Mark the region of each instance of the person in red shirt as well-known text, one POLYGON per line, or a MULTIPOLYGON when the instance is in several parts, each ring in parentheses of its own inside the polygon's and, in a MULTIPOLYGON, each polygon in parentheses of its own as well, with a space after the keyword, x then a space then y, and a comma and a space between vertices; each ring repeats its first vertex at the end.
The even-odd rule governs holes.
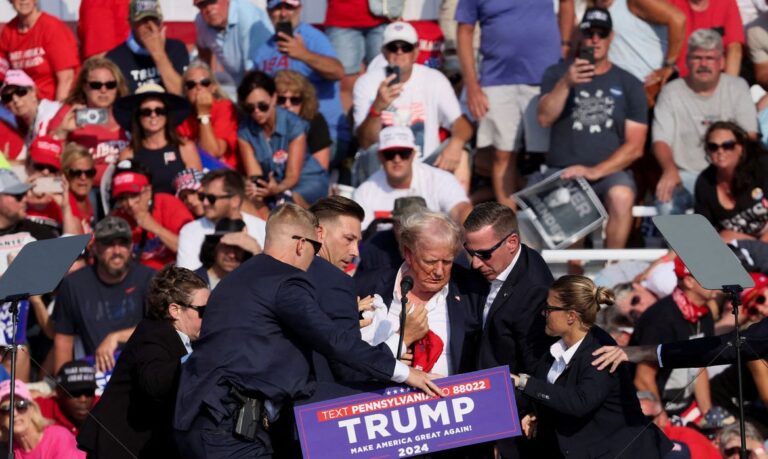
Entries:
POLYGON ((191 106, 191 113, 177 129, 179 135, 192 141, 202 150, 220 160, 233 169, 242 171, 237 154, 237 115, 234 105, 221 91, 219 84, 209 66, 204 61, 196 60, 191 63, 183 75, 184 94, 191 106))
MULTIPOLYGON (((687 43, 688 37, 695 31, 699 29, 713 29, 719 32, 722 37, 726 55, 725 73, 735 76, 739 75, 745 38, 744 29, 736 0, 670 0, 670 3, 683 12, 686 17, 686 27, 685 42, 687 43)), ((681 77, 687 76, 689 72, 686 62, 687 48, 683 47, 677 60, 677 68, 681 77)))
POLYGON ((17 14, 0 32, 0 59, 5 61, 0 67, 22 69, 35 81, 40 98, 62 101, 69 94, 79 63, 76 39, 65 23, 53 16, 43 12, 38 7, 37 0, 11 0, 12 5, 17 14))
MULTIPOLYGON (((62 174, 68 189, 68 200, 71 217, 64 215, 64 219, 71 218, 75 221, 71 224, 79 229, 78 233, 91 234, 95 225, 94 209, 89 196, 93 189, 96 170, 92 156, 86 148, 79 144, 70 142, 66 144, 61 159, 62 174)), ((66 222, 65 226, 71 226, 66 222)))
POLYGON ((81 0, 77 28, 77 33, 81 46, 81 54, 84 60, 91 57, 102 57, 110 50, 125 42, 130 33, 129 12, 129 0, 81 0))
POLYGON ((99 399, 95 394, 97 387, 95 379, 95 368, 83 360, 76 360, 64 364, 60 369, 56 377, 56 390, 54 395, 50 397, 36 397, 35 401, 38 405, 43 416, 56 424, 66 428, 76 436, 81 426, 87 418, 90 411, 99 399))
POLYGON ((114 215, 125 219, 132 228, 134 255, 142 264, 155 269, 162 269, 165 265, 175 262, 178 245, 178 234, 182 227, 194 219, 183 203, 171 194, 153 192, 149 174, 141 165, 126 160, 119 163, 112 181, 111 195, 115 203, 114 215))

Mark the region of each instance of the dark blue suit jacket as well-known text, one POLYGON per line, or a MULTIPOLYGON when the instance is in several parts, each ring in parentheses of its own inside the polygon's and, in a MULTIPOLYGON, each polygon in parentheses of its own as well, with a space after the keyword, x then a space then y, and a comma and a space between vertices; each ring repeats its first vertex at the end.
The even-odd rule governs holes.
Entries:
MULTIPOLYGON (((477 274, 460 266, 453 264, 451 271, 451 278, 448 284, 449 288, 447 300, 447 307, 450 330, 449 344, 452 358, 451 367, 454 374, 469 372, 475 370, 476 355, 479 338, 482 330, 481 326, 482 310, 487 292, 487 283, 477 274)), ((375 293, 381 296, 388 308, 392 301, 398 267, 382 278, 377 287, 375 293)))
POLYGON ((209 300, 199 339, 193 345, 194 352, 182 367, 174 425, 177 430, 186 431, 204 407, 217 423, 230 414, 224 404, 232 386, 250 396, 281 402, 289 402, 311 396, 316 385, 312 369, 312 349, 344 363, 377 379, 389 380, 394 372, 395 361, 392 355, 373 348, 360 340, 359 335, 337 327, 318 306, 314 289, 303 271, 264 254, 253 257, 220 282, 209 300))

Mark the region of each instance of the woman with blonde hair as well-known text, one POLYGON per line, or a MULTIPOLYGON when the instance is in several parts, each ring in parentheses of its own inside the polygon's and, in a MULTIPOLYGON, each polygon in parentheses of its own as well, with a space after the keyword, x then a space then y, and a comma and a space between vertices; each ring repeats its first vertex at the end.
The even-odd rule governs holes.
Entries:
POLYGON ((613 457, 648 459, 663 457, 673 445, 653 423, 647 426, 630 375, 625 367, 614 373, 599 370, 591 364, 593 351, 606 344, 615 345, 615 341, 594 323, 601 304, 612 305, 615 297, 610 289, 596 286, 587 276, 567 275, 556 280, 548 292, 547 305, 541 310, 546 319, 546 334, 560 339, 550 347, 550 353, 539 361, 531 375, 512 375, 515 385, 536 407, 536 415, 526 414, 521 422, 528 438, 536 436, 536 447, 540 457, 562 457, 566 455, 576 458, 613 457))
MULTIPOLYGON (((92 233, 95 224, 93 206, 89 198, 90 193, 93 188, 96 171, 94 164, 94 160, 86 147, 73 142, 65 145, 61 160, 63 177, 68 185, 69 195, 68 204, 69 212, 62 212, 65 220, 65 227, 68 226, 66 220, 71 217, 76 220, 81 233, 85 234, 92 233)), ((65 205, 61 208, 65 209, 65 205)))
POLYGON ((184 95, 192 107, 189 115, 177 129, 179 135, 192 141, 202 150, 236 170, 241 170, 237 153, 237 113, 234 105, 225 95, 222 91, 214 73, 206 63, 196 59, 188 67, 183 76, 184 95))
POLYGON ((280 70, 275 77, 275 82, 277 89, 277 104, 282 107, 309 122, 308 128, 306 132, 307 147, 309 151, 325 170, 329 169, 331 158, 331 148, 333 143, 327 122, 320 112, 315 87, 300 73, 290 70, 280 70))

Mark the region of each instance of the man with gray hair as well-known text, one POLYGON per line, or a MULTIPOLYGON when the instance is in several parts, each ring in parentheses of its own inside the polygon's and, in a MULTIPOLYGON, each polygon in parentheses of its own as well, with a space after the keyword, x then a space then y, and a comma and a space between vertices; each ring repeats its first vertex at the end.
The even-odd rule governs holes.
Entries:
POLYGON ((693 196, 696 179, 701 171, 709 165, 701 143, 708 126, 714 122, 727 120, 736 122, 754 138, 757 134, 757 115, 755 106, 751 99, 747 83, 741 78, 724 73, 725 60, 722 39, 716 31, 709 29, 700 29, 690 35, 688 42, 687 64, 690 70, 688 76, 671 82, 663 88, 656 104, 652 131, 653 135, 653 152, 662 169, 662 175, 656 187, 657 206, 662 214, 682 213, 693 204, 693 196))

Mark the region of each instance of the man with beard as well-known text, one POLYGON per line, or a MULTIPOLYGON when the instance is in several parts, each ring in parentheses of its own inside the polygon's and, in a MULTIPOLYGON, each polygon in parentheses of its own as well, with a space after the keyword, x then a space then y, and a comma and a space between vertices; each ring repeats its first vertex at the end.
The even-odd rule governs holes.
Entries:
POLYGON ((127 342, 137 323, 144 317, 144 305, 149 282, 155 271, 138 263, 131 263, 132 243, 132 232, 127 222, 119 217, 109 216, 97 223, 94 233, 94 242, 91 249, 95 264, 69 274, 62 282, 56 297, 56 306, 53 317, 55 325, 54 350, 54 365, 57 372, 65 362, 94 355, 97 371, 111 370, 115 363, 114 353, 122 343, 127 342))
POLYGON ((721 120, 732 120, 746 130, 753 139, 757 136, 757 117, 755 105, 752 101, 747 83, 741 78, 723 73, 725 62, 722 38, 717 31, 710 29, 700 29, 691 34, 688 41, 687 65, 690 71, 688 75, 667 84, 661 92, 655 110, 652 130, 653 140, 653 153, 662 169, 662 175, 656 187, 657 206, 662 213, 682 213, 693 204, 694 186, 699 173, 709 165, 708 157, 702 151, 701 141, 709 124, 721 120))

